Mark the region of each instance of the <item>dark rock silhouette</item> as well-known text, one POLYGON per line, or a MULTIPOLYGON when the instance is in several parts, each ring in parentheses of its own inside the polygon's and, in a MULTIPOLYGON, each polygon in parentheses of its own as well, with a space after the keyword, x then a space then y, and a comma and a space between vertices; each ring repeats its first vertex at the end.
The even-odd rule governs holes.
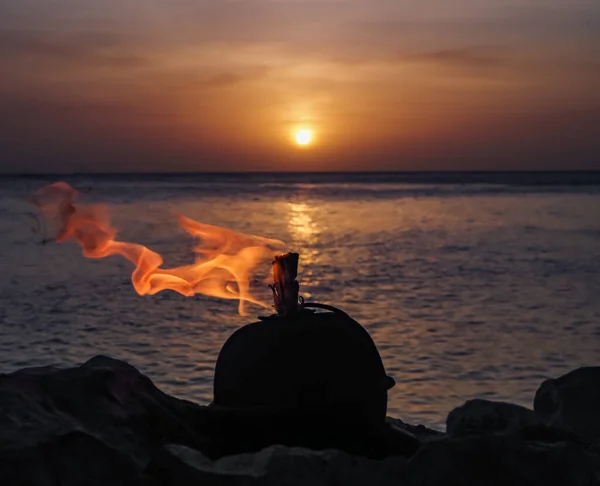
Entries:
MULTIPOLYGON (((0 482, 2 486, 93 485, 173 486, 186 485, 325 485, 394 484, 414 486, 427 485, 597 485, 600 469, 600 454, 576 433, 550 424, 535 424, 527 410, 519 420, 507 420, 508 427, 497 427, 502 421, 492 420, 493 427, 477 428, 478 421, 468 421, 468 434, 449 437, 442 433, 388 418, 386 422, 392 437, 401 430, 417 437, 421 446, 415 456, 406 457, 388 443, 387 454, 371 457, 334 448, 318 450, 273 444, 258 450, 225 455, 215 454, 215 443, 223 440, 213 436, 211 408, 170 397, 156 388, 148 378, 126 363, 105 357, 96 357, 79 367, 67 369, 48 367, 26 369, 0 377, 0 482)), ((509 417, 521 417, 522 410, 505 405, 484 404, 484 417, 496 409, 501 417, 510 409, 509 417)), ((586 380, 575 380, 579 387, 595 386, 594 374, 584 371, 586 380)), ((453 415, 459 416, 474 407, 472 403, 453 415)), ((588 412, 587 403, 581 403, 581 411, 588 412)), ((569 410, 574 413, 577 403, 570 403, 569 410)), ((598 418, 590 412, 590 424, 598 418)), ((350 431, 354 424, 350 421, 346 425, 350 431)))
POLYGON ((529 441, 517 436, 487 435, 476 436, 447 438, 427 443, 407 464, 398 484, 405 486, 466 486, 473 485, 482 486, 531 485, 558 486, 589 486, 595 484, 595 474, 598 465, 594 457, 572 442, 547 443, 536 441, 529 441))
POLYGON ((133 367, 121 361, 99 356, 76 368, 64 369, 49 367, 26 369, 0 377, 0 479, 0 484, 99 484, 126 484, 143 469, 153 454, 166 443, 178 443, 201 449, 207 446, 209 439, 200 433, 206 422, 206 408, 173 398, 163 393, 133 367))
POLYGON ((209 460, 199 452, 182 446, 171 445, 164 448, 161 452, 148 466, 147 476, 156 479, 158 483, 174 486, 201 485, 205 486, 220 485, 238 486, 257 485, 289 486, 296 485, 325 486, 330 485, 359 486, 367 484, 396 486, 408 459, 401 456, 393 456, 380 460, 376 460, 358 457, 334 450, 317 451, 300 448, 291 448, 278 445, 272 446, 255 453, 248 453, 225 457, 213 462, 209 460))
POLYGON ((474 399, 455 409, 449 413, 446 423, 447 433, 451 436, 458 436, 478 434, 510 432, 518 432, 528 427, 540 425, 541 421, 534 411, 518 405, 501 402, 496 402, 480 399, 474 399))
POLYGON ((542 383, 535 396, 534 407, 537 414, 548 424, 575 432, 590 442, 595 442, 600 446, 600 367, 585 367, 573 371, 556 379, 549 379, 542 383))

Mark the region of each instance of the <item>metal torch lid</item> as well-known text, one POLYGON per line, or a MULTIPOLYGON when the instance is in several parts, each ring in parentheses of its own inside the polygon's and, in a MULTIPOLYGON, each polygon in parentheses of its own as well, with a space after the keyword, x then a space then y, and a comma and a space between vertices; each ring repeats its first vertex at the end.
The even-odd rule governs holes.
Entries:
POLYGON ((296 410, 306 407, 332 406, 364 401, 365 397, 380 394, 394 385, 394 380, 386 374, 380 355, 370 335, 360 324, 342 312, 323 312, 301 311, 290 316, 270 318, 244 326, 232 334, 221 349, 216 365, 214 379, 214 398, 213 407, 226 409, 243 410, 262 409, 272 411, 296 410))

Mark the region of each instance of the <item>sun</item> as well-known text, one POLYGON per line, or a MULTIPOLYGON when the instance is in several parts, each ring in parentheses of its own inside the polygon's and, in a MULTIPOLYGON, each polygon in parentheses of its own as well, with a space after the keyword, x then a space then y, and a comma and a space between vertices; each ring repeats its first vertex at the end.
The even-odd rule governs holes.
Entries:
POLYGON ((296 142, 298 145, 305 146, 310 144, 312 140, 312 133, 310 130, 306 129, 301 129, 296 132, 295 137, 296 142))

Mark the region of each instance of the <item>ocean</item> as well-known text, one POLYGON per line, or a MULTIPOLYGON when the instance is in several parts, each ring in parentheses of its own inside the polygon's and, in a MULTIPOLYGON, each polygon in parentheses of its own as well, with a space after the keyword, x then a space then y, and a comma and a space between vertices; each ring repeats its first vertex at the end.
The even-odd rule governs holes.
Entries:
MULTIPOLYGON (((380 350, 387 371, 397 382, 390 392, 388 414, 406 421, 443 429, 448 412, 472 397, 509 401, 531 407, 535 392, 544 379, 557 376, 579 366, 600 365, 600 174, 470 173, 382 173, 371 174, 206 174, 1 177, 0 189, 0 371, 6 373, 23 367, 49 365, 70 366, 102 354, 128 361, 153 380, 165 392, 200 403, 209 403, 212 397, 212 375, 217 355, 226 338, 238 327, 270 312, 260 307, 249 307, 251 316, 238 316, 236 302, 201 296, 187 297, 168 291, 152 296, 139 296, 131 286, 131 263, 116 256, 98 260, 84 258, 76 243, 45 243, 48 231, 27 198, 46 183, 64 179, 82 192, 82 202, 108 204, 121 240, 139 242, 164 255, 167 267, 189 262, 193 243, 177 225, 176 214, 238 231, 282 240, 300 255, 300 293, 308 300, 340 307, 366 327, 380 350)), ((270 290, 262 283, 256 291, 268 299, 270 290)))

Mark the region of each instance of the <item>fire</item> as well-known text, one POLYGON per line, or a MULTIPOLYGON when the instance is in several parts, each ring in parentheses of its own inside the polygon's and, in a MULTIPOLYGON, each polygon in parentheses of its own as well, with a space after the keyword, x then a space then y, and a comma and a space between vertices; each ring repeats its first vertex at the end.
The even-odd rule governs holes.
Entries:
POLYGON ((179 223, 186 232, 201 241, 194 251, 196 256, 194 264, 168 269, 161 268, 164 259, 157 253, 140 244, 116 241, 117 230, 111 225, 108 207, 104 205, 75 205, 79 193, 67 183, 60 182, 44 187, 34 194, 32 201, 39 209, 48 222, 57 226, 55 241, 60 242, 74 240, 81 246, 84 256, 91 258, 102 258, 118 254, 130 261, 135 267, 130 280, 139 295, 152 295, 164 290, 172 290, 186 296, 200 294, 222 298, 239 300, 239 313, 246 316, 246 302, 269 308, 268 304, 252 295, 250 282, 258 267, 270 260, 286 246, 282 241, 238 233, 231 230, 197 222, 184 216, 179 216, 179 223))

